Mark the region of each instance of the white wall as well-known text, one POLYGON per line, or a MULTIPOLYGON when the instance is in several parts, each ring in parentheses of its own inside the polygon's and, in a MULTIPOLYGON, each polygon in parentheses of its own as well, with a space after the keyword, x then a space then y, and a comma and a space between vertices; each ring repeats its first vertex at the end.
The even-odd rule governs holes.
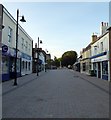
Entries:
POLYGON ((105 35, 96 42, 95 43, 91 45, 91 56, 93 56, 106 51, 107 53, 109 51, 109 47, 108 43, 109 39, 109 33, 108 33, 105 35), (94 46, 97 46, 97 53, 95 53, 94 46), (103 52, 101 49, 101 42, 103 42, 103 52))
POLYGON ((2 32, 2 43, 3 43, 8 46, 12 48, 15 48, 15 43, 16 35, 15 37, 16 33, 15 35, 16 31, 16 27, 14 22, 4 11, 3 13, 3 25, 5 26, 2 32), (11 27, 12 29, 12 40, 9 44, 8 39, 8 27, 11 27))
POLYGON ((18 49, 22 52, 27 54, 28 55, 32 56, 32 39, 28 36, 20 29, 19 30, 19 36, 18 40, 19 38, 18 43, 18 49), (24 40, 24 47, 22 49, 22 37, 24 40), (26 40, 28 44, 27 45, 27 50, 26 47, 26 40), (30 46, 29 47, 29 45, 30 45, 30 46))
POLYGON ((45 58, 43 53, 41 52, 39 56, 39 60, 40 58, 43 62, 44 65, 45 63, 45 58))
MULTIPOLYGON (((108 52, 106 53, 108 54, 101 56, 91 59, 92 67, 93 70, 93 63, 96 62, 100 62, 101 70, 101 78, 102 76, 102 61, 108 61, 109 62, 109 33, 108 33, 102 37, 97 41, 93 44, 91 46, 91 56, 93 56, 104 52, 108 52), (101 42, 103 42, 103 51, 101 48, 101 42), (95 52, 95 47, 93 46, 97 46, 96 49, 97 47, 97 52, 95 52)), ((109 70, 109 63, 108 64, 108 72, 109 70)), ((97 65, 97 70, 98 68, 98 63, 97 65)), ((97 71, 97 75, 98 77, 98 73, 97 71)))
MULTIPOLYGON (((14 49, 16 46, 15 47, 16 43, 16 21, 4 7, 3 18, 3 25, 5 26, 2 32, 2 43, 6 45, 12 49, 14 49), (8 34, 9 26, 12 30, 12 37, 11 42, 8 42, 8 34)), ((27 58, 23 58, 23 55, 22 57, 22 61, 29 62, 30 62, 30 70, 26 69, 28 70, 23 69, 25 70, 22 70, 22 74, 27 74, 32 73, 32 41, 33 41, 31 37, 27 34, 23 28, 19 25, 18 34, 18 50, 19 50, 18 54, 21 53, 23 53, 31 57, 31 58, 29 61, 27 58), (22 48, 22 37, 24 40, 24 48, 22 48), (27 42, 27 50, 26 50, 25 46, 26 48, 26 40, 27 42)), ((27 24, 26 22, 25 24, 27 24)))

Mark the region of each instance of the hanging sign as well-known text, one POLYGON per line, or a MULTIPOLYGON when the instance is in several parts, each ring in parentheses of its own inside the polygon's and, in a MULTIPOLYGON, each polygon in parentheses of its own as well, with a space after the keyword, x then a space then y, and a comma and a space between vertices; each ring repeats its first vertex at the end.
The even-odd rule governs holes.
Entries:
POLYGON ((8 46, 4 45, 2 47, 2 52, 7 52, 8 50, 8 46))

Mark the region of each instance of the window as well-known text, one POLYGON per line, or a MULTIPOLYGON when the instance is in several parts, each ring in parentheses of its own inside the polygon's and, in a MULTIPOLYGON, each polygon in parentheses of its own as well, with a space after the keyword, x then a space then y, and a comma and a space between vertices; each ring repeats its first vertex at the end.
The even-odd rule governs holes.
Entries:
POLYGON ((24 39, 22 37, 22 49, 24 49, 24 39))
POLYGON ((83 63, 83 71, 86 71, 86 63, 83 63))
POLYGON ((30 71, 30 61, 28 65, 29 69, 30 71))
POLYGON ((27 60, 26 62, 26 70, 27 68, 27 60))
POLYGON ((12 40, 12 28, 10 27, 8 27, 8 42, 10 43, 12 40))
POLYGON ((30 49, 31 45, 29 43, 29 51, 30 53, 30 49))
POLYGON ((26 40, 26 52, 28 47, 28 42, 26 40))
POLYGON ((24 61, 22 61, 22 69, 24 69, 24 61))
POLYGON ((93 68, 95 76, 97 76, 97 64, 95 63, 93 63, 93 68))
POLYGON ((94 53, 96 56, 97 52, 97 46, 94 46, 94 53))
POLYGON ((2 73, 4 74, 8 73, 8 69, 9 61, 8 57, 2 56, 2 73))
POLYGON ((108 61, 104 61, 103 63, 102 61, 102 72, 104 75, 108 75, 108 61))
POLYGON ((101 53, 103 50, 103 43, 102 41, 100 47, 101 45, 101 53))
POLYGON ((20 72, 20 59, 18 57, 17 62, 17 67, 16 65, 17 69, 17 72, 20 72))

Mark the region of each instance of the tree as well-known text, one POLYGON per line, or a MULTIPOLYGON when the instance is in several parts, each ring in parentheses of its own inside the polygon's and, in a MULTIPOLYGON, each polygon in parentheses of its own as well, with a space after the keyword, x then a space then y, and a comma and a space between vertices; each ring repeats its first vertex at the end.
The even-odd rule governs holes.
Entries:
POLYGON ((54 58, 54 66, 59 67, 60 65, 60 58, 57 58, 55 55, 54 58))
POLYGON ((50 69, 52 64, 53 64, 54 61, 52 59, 48 59, 47 62, 47 69, 50 69))
POLYGON ((69 51, 68 51, 63 54, 61 59, 62 65, 62 66, 66 66, 67 68, 68 65, 72 65, 76 62, 77 56, 77 55, 76 51, 71 51, 73 50, 69 51))

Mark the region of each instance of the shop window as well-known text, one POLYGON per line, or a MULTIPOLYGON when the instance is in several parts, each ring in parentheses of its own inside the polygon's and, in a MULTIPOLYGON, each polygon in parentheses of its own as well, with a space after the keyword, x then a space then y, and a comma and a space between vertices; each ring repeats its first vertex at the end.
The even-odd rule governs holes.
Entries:
POLYGON ((8 61, 9 61, 8 57, 3 56, 2 59, 2 72, 3 74, 8 73, 8 63, 9 65, 8 61))
POLYGON ((17 59, 17 72, 20 72, 20 59, 17 59))
POLYGON ((91 63, 89 63, 89 70, 91 70, 91 63))
POLYGON ((28 65, 29 69, 30 71, 30 61, 28 65))
POLYGON ((15 70, 15 58, 14 57, 10 57, 10 69, 9 67, 10 72, 14 72, 15 70))
POLYGON ((26 70, 27 68, 27 60, 26 62, 26 70))
POLYGON ((97 67, 96 63, 93 63, 93 67, 94 73, 97 77, 97 67))
POLYGON ((108 61, 104 61, 103 63, 102 61, 102 72, 104 75, 108 75, 108 61))
POLYGON ((20 68, 24 69, 24 61, 22 61, 22 67, 20 68))

